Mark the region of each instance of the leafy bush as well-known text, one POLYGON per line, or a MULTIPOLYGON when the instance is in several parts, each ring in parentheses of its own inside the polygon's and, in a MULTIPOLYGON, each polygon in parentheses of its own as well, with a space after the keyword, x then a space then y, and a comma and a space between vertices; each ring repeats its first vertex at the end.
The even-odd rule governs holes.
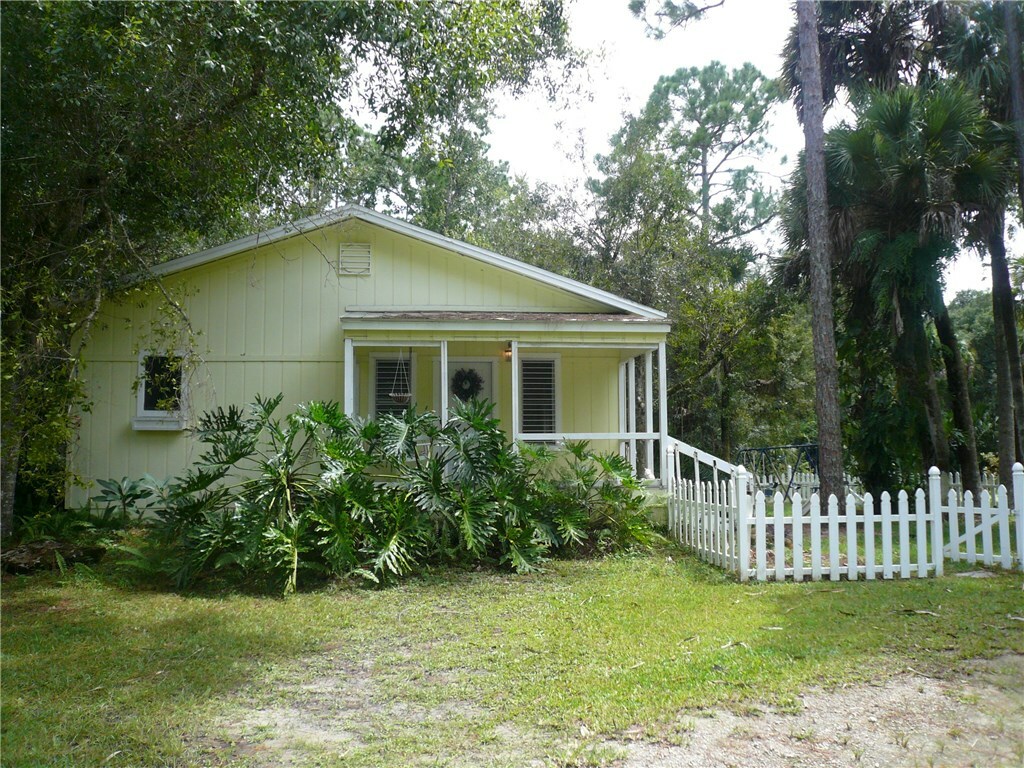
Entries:
POLYGON ((300 573, 358 577, 381 584, 432 563, 506 565, 520 572, 531 570, 552 554, 604 550, 649 543, 654 536, 643 510, 644 492, 627 464, 618 456, 595 456, 585 443, 569 445, 569 462, 559 462, 550 450, 510 444, 487 402, 472 401, 457 405, 444 425, 432 414, 409 409, 400 417, 385 414, 376 421, 351 420, 334 403, 310 402, 281 420, 273 416, 283 397, 259 398, 245 411, 234 406, 202 415, 195 434, 207 448, 187 473, 162 485, 146 483, 148 494, 131 501, 127 492, 117 494, 118 503, 132 504, 147 498, 154 515, 152 547, 130 550, 138 566, 173 574, 180 586, 216 571, 278 584, 286 594, 297 589, 300 573))
POLYGON ((646 498, 642 485, 624 457, 614 454, 597 454, 591 451, 587 442, 568 442, 565 447, 569 462, 542 486, 546 501, 552 508, 554 521, 563 540, 583 547, 590 545, 602 551, 622 550, 634 545, 649 546, 660 538, 653 529, 646 512, 646 498))
POLYGON ((123 532, 137 521, 133 519, 140 511, 140 503, 154 495, 154 490, 159 484, 152 478, 148 476, 140 480, 99 480, 98 484, 103 491, 79 508, 65 508, 61 506, 50 506, 39 509, 32 514, 17 519, 16 540, 25 543, 53 540, 75 545, 108 547, 123 532))

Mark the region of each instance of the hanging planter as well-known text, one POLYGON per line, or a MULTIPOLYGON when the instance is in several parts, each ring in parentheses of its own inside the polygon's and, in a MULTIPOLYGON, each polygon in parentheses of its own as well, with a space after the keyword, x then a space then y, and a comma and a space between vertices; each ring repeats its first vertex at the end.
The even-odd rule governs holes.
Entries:
MULTIPOLYGON (((406 405, 411 401, 412 395, 411 391, 408 371, 403 357, 400 351, 394 379, 389 397, 394 403, 401 405, 406 405)), ((411 348, 410 350, 410 361, 411 359, 411 348)))
POLYGON ((470 368, 464 368, 458 370, 454 375, 451 382, 451 390, 453 395, 464 401, 472 400, 478 397, 483 389, 484 381, 480 374, 474 369, 470 368))

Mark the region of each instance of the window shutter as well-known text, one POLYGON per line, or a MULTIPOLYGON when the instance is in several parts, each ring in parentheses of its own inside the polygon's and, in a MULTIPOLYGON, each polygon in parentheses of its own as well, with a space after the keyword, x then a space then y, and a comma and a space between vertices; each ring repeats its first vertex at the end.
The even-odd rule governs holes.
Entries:
POLYGON ((522 417, 522 432, 527 433, 552 433, 556 431, 555 361, 540 359, 522 359, 521 363, 522 417))
POLYGON ((370 274, 371 262, 371 248, 369 243, 341 243, 339 248, 338 271, 339 275, 360 276, 366 276, 370 274))

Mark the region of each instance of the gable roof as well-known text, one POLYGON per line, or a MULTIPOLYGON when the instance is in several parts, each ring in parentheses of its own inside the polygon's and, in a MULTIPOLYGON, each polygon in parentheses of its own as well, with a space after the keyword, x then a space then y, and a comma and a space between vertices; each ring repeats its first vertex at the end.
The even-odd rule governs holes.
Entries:
POLYGON ((152 275, 161 276, 169 275, 321 228, 353 220, 359 220, 459 254, 467 257, 538 281, 571 294, 598 302, 614 309, 652 319, 663 320, 667 317, 666 313, 583 283, 474 245, 441 235, 410 223, 360 206, 349 204, 320 215, 310 217, 238 239, 209 249, 170 260, 151 268, 152 275))

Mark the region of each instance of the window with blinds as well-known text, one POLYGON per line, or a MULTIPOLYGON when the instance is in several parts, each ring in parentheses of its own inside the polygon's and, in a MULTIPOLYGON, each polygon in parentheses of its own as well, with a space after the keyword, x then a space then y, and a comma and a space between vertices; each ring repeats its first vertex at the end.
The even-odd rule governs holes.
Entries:
POLYGON ((410 392, 412 385, 412 367, 409 359, 404 360, 383 358, 375 360, 374 397, 374 412, 377 416, 387 413, 400 416, 409 406, 409 402, 398 402, 392 397, 392 393, 410 392))
POLYGON ((522 359, 521 364, 521 430, 525 433, 551 433, 556 431, 556 400, 555 361, 551 359, 522 359))

